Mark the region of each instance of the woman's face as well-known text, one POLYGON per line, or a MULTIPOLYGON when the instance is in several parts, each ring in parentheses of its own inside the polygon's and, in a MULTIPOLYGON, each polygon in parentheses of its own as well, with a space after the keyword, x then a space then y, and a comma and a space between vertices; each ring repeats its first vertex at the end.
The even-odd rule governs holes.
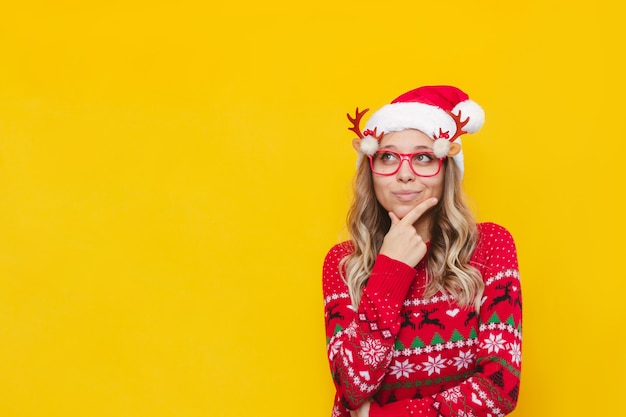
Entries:
MULTIPOLYGON (((436 176, 429 177, 421 177, 416 175, 409 165, 409 161, 404 160, 401 164, 399 171, 389 176, 383 176, 372 173, 374 189, 377 200, 388 212, 392 212, 400 219, 419 203, 429 198, 434 197, 441 201, 443 189, 445 164, 436 176)), ((421 151, 432 151, 434 141, 425 134, 415 129, 410 129, 397 132, 392 132, 383 136, 381 140, 379 149, 384 149, 406 154, 421 151)))

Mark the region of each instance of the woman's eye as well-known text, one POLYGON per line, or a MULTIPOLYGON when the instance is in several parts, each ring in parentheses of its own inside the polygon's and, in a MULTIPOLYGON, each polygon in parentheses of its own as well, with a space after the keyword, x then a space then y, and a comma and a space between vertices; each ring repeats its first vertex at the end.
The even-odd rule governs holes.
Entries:
POLYGON ((434 160, 434 156, 429 153, 418 153, 420 154, 415 154, 413 158, 414 162, 421 163, 428 163, 434 160))
POLYGON ((396 160, 397 160, 397 156, 395 154, 388 152, 382 152, 384 153, 380 153, 380 159, 384 162, 392 162, 396 160))

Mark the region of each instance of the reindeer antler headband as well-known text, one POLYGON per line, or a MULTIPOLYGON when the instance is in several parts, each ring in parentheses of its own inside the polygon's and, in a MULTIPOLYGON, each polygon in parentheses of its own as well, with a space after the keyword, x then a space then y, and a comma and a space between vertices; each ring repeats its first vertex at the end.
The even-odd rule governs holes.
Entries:
POLYGON ((372 155, 378 150, 380 141, 385 133, 410 129, 417 129, 424 133, 434 140, 433 149, 436 156, 441 158, 447 156, 453 157, 463 172, 463 157, 459 137, 466 133, 476 133, 484 123, 484 111, 478 104, 468 98, 470 97, 459 89, 451 86, 425 86, 410 91, 400 96, 374 113, 365 125, 365 130, 361 133, 360 126, 361 119, 368 109, 360 111, 357 107, 355 117, 347 116, 353 126, 348 129, 357 134, 360 141, 359 147, 361 152, 367 155, 372 155))

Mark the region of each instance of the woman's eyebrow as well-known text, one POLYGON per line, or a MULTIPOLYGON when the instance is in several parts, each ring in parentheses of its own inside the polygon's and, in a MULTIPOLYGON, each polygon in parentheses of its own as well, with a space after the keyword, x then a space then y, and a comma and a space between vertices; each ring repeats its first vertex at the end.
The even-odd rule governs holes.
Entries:
MULTIPOLYGON (((397 146, 391 144, 386 146, 381 146, 381 149, 397 150, 397 146)), ((428 146, 424 145, 418 145, 414 147, 414 149, 419 150, 423 149, 432 150, 432 148, 428 146)))

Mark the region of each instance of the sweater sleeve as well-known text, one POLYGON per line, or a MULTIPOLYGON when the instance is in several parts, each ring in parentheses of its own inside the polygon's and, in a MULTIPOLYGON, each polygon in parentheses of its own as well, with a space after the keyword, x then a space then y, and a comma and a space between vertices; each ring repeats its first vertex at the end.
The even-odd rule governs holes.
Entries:
POLYGON ((460 416, 485 417, 490 416, 504 416, 515 409, 518 397, 521 367, 521 292, 516 251, 513 239, 506 229, 494 224, 482 224, 481 229, 485 253, 485 265, 480 266, 485 282, 485 288, 479 315, 478 350, 476 357, 475 373, 459 384, 435 395, 419 399, 402 400, 382 406, 372 402, 369 417, 460 416))
POLYGON ((377 391, 392 357, 394 341, 400 328, 400 310, 416 273, 415 269, 405 264, 382 255, 378 255, 357 309, 352 307, 348 293, 348 288, 340 272, 340 262, 349 252, 347 243, 333 247, 326 257, 323 269, 323 282, 328 359, 333 380, 337 391, 334 415, 346 415, 347 411, 356 409, 377 391), (338 412, 343 406, 343 413, 338 412))

